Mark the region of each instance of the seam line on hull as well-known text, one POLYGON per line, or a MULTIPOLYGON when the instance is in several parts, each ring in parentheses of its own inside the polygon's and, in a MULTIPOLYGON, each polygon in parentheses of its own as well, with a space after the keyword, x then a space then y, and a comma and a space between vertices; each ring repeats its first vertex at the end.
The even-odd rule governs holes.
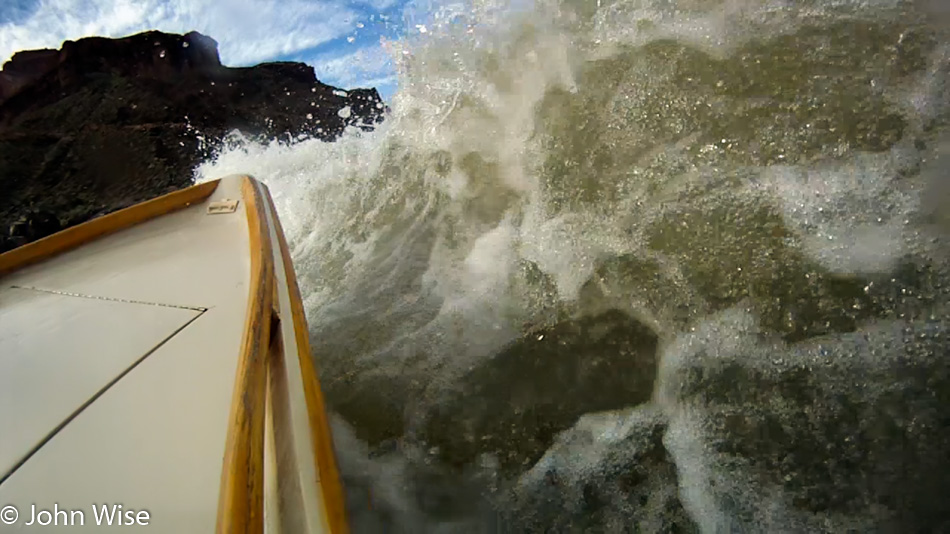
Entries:
POLYGON ((16 289, 29 290, 57 295, 108 301, 132 304, 137 304, 173 308, 201 312, 205 312, 209 308, 203 307, 187 306, 153 302, 92 295, 70 292, 25 286, 11 285, 10 288, 16 289))
POLYGON ((0 474, 0 486, 5 482, 34 455, 57 435, 61 431, 91 405, 122 379, 130 373, 173 338, 203 315, 204 312, 200 312, 178 328, 113 378, 86 400, 74 411, 58 424, 36 445, 14 464, 10 470, 5 473, 0 474))

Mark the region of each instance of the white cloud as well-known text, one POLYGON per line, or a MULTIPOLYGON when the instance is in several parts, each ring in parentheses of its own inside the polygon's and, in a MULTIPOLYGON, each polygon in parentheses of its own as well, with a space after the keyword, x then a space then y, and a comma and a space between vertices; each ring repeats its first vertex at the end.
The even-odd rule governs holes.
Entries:
POLYGON ((363 80, 354 85, 354 87, 365 88, 376 88, 381 94, 388 91, 391 92, 395 87, 398 81, 398 77, 395 75, 391 75, 383 77, 363 80))
MULTIPOLYGON (((4 61, 17 51, 36 48, 57 48, 65 41, 93 35, 118 37, 150 29, 179 33, 196 30, 217 40, 223 63, 234 66, 248 65, 304 51, 345 35, 355 28, 360 14, 338 0, 152 0, 102 0, 94 3, 87 0, 40 0, 38 8, 28 17, 17 22, 0 24, 0 61, 4 61)), ((370 4, 384 4, 391 0, 371 0, 370 4)))
POLYGON ((307 62, 313 65, 318 78, 325 83, 346 88, 367 87, 372 87, 381 83, 391 83, 395 72, 390 56, 380 45, 365 47, 346 55, 326 55, 315 58, 307 62))
POLYGON ((384 11, 396 4, 400 0, 358 0, 359 3, 367 6, 378 12, 384 11))

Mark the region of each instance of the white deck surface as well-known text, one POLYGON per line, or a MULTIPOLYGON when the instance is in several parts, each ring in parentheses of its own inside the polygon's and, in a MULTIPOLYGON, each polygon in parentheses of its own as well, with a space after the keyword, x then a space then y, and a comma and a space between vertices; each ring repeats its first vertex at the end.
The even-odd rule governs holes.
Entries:
POLYGON ((81 298, 7 287, 0 290, 0 337, 2 344, 0 383, 0 426, 4 437, 0 441, 0 473, 8 473, 53 430, 117 376, 200 313, 193 310, 81 298), (103 344, 102 339, 111 339, 113 330, 136 331, 136 336, 116 336, 113 342, 103 344))
POLYGON ((240 199, 240 180, 225 180, 205 203, 147 222, 0 279, 0 433, 0 477, 85 402, 140 359, 142 360, 71 420, 0 485, 0 506, 16 505, 21 517, 15 525, 0 525, 0 532, 40 532, 63 528, 63 514, 55 526, 27 525, 33 504, 37 510, 82 510, 85 529, 111 531, 110 527, 97 527, 92 508, 104 503, 122 505, 122 510, 149 511, 148 532, 212 532, 214 527, 228 417, 248 298, 249 268, 247 224, 243 201, 233 214, 206 215, 206 202, 227 198, 240 199))

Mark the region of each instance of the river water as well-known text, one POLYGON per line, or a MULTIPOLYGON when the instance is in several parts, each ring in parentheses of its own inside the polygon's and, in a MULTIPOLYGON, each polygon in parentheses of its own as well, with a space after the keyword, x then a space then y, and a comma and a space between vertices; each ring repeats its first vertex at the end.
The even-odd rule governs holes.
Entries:
POLYGON ((950 240, 950 2, 887 0, 475 0, 457 4, 420 4, 405 21, 412 35, 389 45, 400 73, 388 120, 373 133, 349 132, 338 142, 254 143, 235 136, 231 145, 197 171, 202 178, 249 172, 270 186, 293 250, 324 390, 334 413, 334 432, 355 532, 950 532, 950 240))

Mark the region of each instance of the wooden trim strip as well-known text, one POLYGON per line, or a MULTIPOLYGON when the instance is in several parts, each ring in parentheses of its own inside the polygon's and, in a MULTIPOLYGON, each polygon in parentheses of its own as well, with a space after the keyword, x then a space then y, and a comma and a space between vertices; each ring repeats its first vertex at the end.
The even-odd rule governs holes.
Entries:
POLYGON ((249 233, 251 269, 250 279, 251 283, 244 334, 233 394, 219 494, 216 532, 220 534, 262 534, 264 530, 263 516, 264 512, 264 426, 266 405, 266 359, 268 354, 273 315, 272 307, 275 283, 273 253, 264 200, 253 178, 245 177, 242 186, 242 195, 245 202, 249 233))
POLYGON ((345 534, 349 532, 345 503, 345 499, 333 446, 332 435, 316 368, 312 357, 307 322, 289 248, 278 216, 269 192, 265 187, 264 192, 271 208, 285 271, 289 294, 299 362, 307 405, 314 458, 324 503, 314 503, 327 511, 327 522, 332 534, 345 534))
POLYGON ((89 242, 146 221, 187 207, 208 198, 217 188, 219 181, 215 180, 179 190, 127 208, 119 210, 66 229, 44 238, 27 244, 0 255, 0 276, 75 248, 89 242))

